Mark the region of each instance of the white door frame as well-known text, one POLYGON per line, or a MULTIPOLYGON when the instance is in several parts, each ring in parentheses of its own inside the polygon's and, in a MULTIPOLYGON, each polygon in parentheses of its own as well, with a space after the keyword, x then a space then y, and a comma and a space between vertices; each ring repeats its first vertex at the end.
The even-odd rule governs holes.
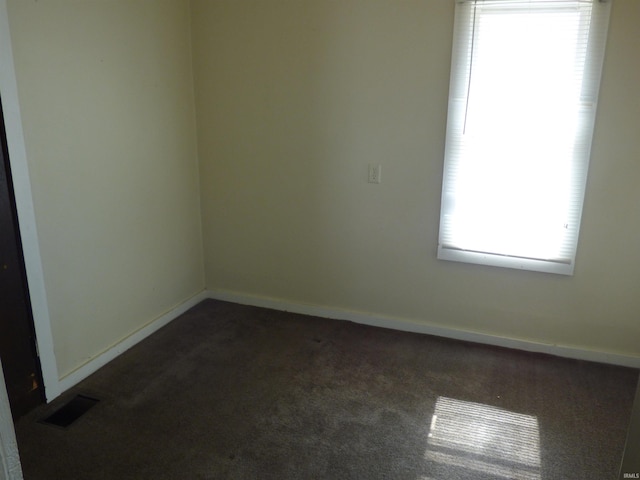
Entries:
POLYGON ((20 462, 15 434, 13 427, 13 422, 3 376, 2 367, 0 362, 0 378, 2 378, 0 385, 0 480, 22 480, 23 476, 20 462))
MULTIPOLYGON (((21 119, 6 0, 0 0, 0 90, 17 212, 33 318, 43 377, 45 397, 49 401, 60 395, 61 389, 53 345, 53 341, 36 225, 23 131, 21 119)), ((22 475, 3 374, 0 366, 0 480, 22 480, 22 475)))

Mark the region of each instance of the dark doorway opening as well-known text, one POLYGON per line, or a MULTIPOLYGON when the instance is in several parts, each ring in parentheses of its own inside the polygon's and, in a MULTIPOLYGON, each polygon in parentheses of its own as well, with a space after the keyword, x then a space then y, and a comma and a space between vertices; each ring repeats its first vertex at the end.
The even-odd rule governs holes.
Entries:
POLYGON ((34 327, 19 229, 6 137, 4 120, 0 106, 0 247, 0 357, 3 366, 5 381, 12 413, 14 420, 44 402, 42 376, 37 351, 34 327))

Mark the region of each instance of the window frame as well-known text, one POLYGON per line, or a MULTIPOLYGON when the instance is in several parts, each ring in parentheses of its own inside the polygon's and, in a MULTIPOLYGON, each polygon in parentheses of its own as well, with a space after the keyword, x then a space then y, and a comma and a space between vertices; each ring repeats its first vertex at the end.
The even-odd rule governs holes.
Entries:
MULTIPOLYGON (((577 178, 578 185, 574 199, 578 198, 579 204, 577 216, 572 227, 576 229, 569 254, 563 258, 531 258, 527 256, 516 256, 498 252, 488 252, 459 247, 449 242, 451 231, 446 231, 450 226, 446 225, 450 220, 447 215, 451 208, 451 190, 447 182, 451 182, 452 155, 456 155, 455 150, 456 135, 460 136, 460 89, 465 89, 468 95, 470 84, 469 78, 473 52, 474 33, 471 24, 474 6, 483 3, 483 0, 463 0, 456 3, 447 125, 439 237, 437 259, 452 261, 566 275, 573 275, 589 164, 599 89, 610 14, 610 2, 599 0, 536 0, 549 6, 555 2, 566 4, 570 2, 583 4, 587 2, 592 4, 592 12, 589 27, 586 59, 583 78, 589 77, 589 84, 582 84, 580 109, 588 109, 587 120, 578 134, 588 136, 580 160, 585 169, 582 178, 577 178)), ((510 5, 518 3, 522 4, 524 0, 487 0, 487 3, 510 5)))

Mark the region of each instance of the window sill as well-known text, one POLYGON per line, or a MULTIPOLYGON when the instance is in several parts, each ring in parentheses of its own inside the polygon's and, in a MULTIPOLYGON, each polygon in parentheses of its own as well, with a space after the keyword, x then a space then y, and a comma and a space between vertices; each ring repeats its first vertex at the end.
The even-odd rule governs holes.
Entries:
POLYGON ((438 251, 437 258, 441 260, 453 261, 474 264, 484 265, 515 269, 557 274, 564 275, 573 275, 574 267, 574 262, 564 263, 550 261, 508 256, 447 248, 439 246, 438 251))

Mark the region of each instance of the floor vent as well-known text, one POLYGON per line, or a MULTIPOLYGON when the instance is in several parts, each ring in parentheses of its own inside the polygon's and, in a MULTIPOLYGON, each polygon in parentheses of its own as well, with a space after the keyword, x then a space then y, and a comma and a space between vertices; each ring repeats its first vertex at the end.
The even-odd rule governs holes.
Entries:
POLYGON ((83 395, 76 395, 73 399, 49 416, 41 420, 40 423, 51 425, 62 428, 66 428, 69 426, 84 414, 92 407, 100 401, 94 398, 83 395))

